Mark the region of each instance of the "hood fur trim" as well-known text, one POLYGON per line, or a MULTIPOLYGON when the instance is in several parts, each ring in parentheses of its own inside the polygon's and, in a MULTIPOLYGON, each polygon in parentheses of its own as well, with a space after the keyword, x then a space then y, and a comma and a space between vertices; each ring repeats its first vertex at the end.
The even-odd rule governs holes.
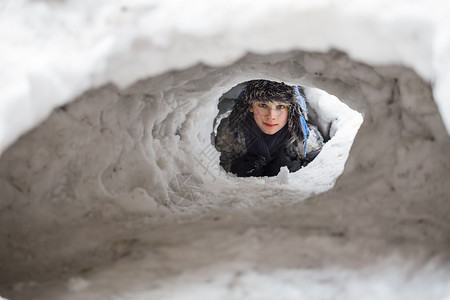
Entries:
MULTIPOLYGON (((282 83, 266 80, 253 80, 247 82, 244 89, 235 101, 233 108, 229 116, 229 125, 233 128, 239 128, 243 123, 246 117, 249 113, 250 108, 255 101, 279 101, 289 104, 288 121, 288 128, 293 138, 300 144, 304 144, 305 138, 302 128, 301 117, 302 115, 307 121, 307 113, 306 106, 303 108, 294 87, 282 83)), ((306 98, 302 87, 298 87, 299 94, 306 102, 306 98)))

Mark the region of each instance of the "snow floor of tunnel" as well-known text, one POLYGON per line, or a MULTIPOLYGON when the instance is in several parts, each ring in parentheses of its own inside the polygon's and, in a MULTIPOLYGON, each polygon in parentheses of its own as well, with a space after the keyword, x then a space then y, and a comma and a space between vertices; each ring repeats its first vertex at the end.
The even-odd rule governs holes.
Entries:
POLYGON ((435 300, 448 300, 450 295, 450 271, 446 265, 441 265, 439 260, 431 260, 417 255, 410 257, 395 253, 382 257, 376 257, 366 246, 371 243, 368 239, 354 240, 351 245, 322 236, 299 237, 288 234, 280 228, 266 228, 263 232, 257 228, 249 228, 241 232, 222 228, 209 222, 200 222, 196 226, 188 225, 185 230, 171 226, 157 232, 157 243, 152 242, 154 233, 149 227, 134 235, 136 242, 121 249, 123 253, 114 260, 105 265, 73 274, 65 275, 48 282, 31 281, 16 283, 7 300, 75 300, 88 299, 92 300, 111 299, 117 300, 172 299, 287 299, 338 299, 359 300, 362 296, 368 300, 430 299, 435 300), (348 263, 333 262, 332 256, 348 263), (366 264, 360 264, 361 256, 366 256, 366 264), (292 259, 294 251, 298 254, 297 261, 292 259), (262 237, 262 233, 269 233, 267 237, 262 237))

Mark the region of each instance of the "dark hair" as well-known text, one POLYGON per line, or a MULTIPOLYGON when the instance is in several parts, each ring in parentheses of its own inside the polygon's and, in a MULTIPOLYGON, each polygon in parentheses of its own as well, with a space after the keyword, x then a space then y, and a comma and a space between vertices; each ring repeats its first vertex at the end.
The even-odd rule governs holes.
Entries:
POLYGON ((292 103, 293 99, 295 95, 292 87, 282 82, 281 83, 272 81, 264 80, 253 80, 248 82, 247 83, 245 89, 239 100, 244 102, 251 106, 254 101, 263 101, 261 102, 278 101, 288 103, 292 103))

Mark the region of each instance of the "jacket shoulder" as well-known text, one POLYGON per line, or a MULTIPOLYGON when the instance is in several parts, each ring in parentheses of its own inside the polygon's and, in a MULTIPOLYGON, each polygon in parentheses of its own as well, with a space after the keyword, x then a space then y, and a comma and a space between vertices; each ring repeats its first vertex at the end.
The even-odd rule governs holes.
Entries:
POLYGON ((247 151, 245 144, 245 138, 243 132, 237 128, 232 128, 228 122, 228 118, 224 118, 219 125, 217 130, 217 134, 215 138, 215 147, 221 154, 220 158, 222 166, 227 170, 225 166, 229 165, 232 161, 244 155, 247 151))

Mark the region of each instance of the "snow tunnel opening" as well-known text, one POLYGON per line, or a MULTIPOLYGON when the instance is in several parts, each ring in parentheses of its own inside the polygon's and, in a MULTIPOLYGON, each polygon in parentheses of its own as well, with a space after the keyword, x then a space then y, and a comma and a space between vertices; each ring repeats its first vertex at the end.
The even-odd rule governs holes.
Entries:
MULTIPOLYGON (((339 100, 339 103, 343 103, 339 98, 332 96, 322 89, 309 87, 302 87, 305 92, 312 97, 311 102, 314 106, 314 108, 319 109, 321 116, 314 116, 315 118, 320 120, 317 124, 319 127, 320 132, 324 138, 324 142, 326 142, 336 134, 336 128, 332 128, 332 121, 342 117, 350 117, 345 114, 342 114, 341 110, 333 115, 331 115, 330 110, 335 107, 336 103, 335 99, 339 100), (327 106, 331 107, 327 109, 323 109, 327 106), (321 101, 326 103, 318 104, 321 101), (317 98, 322 98, 321 100, 317 98)), ((212 143, 214 143, 213 139, 217 134, 217 129, 222 119, 227 117, 230 113, 236 100, 244 89, 246 82, 241 82, 222 94, 219 99, 217 105, 218 111, 217 115, 214 119, 213 126, 213 130, 211 134, 212 143)), ((314 109, 314 112, 308 112, 308 115, 312 113, 317 114, 317 113, 314 109)))
MULTIPOLYGON (((324 139, 324 145, 331 140, 330 146, 324 147, 324 154, 319 154, 319 158, 318 163, 312 163, 312 167, 307 168, 307 171, 301 169, 295 172, 289 174, 287 170, 281 171, 279 175, 274 178, 264 177, 260 184, 281 184, 286 188, 290 188, 301 187, 302 191, 300 198, 305 198, 312 194, 320 193, 332 188, 337 179, 342 173, 352 144, 358 130, 363 120, 362 115, 345 104, 335 96, 331 95, 322 89, 310 87, 302 86, 304 92, 310 109, 308 112, 311 122, 314 118, 314 124, 324 139), (318 190, 305 188, 304 182, 309 182, 309 185, 317 188, 318 190), (299 172, 300 176, 293 174, 299 172), (303 192, 307 190, 311 192, 303 192)), ((214 146, 214 141, 217 134, 218 127, 222 119, 227 117, 230 113, 236 100, 244 89, 247 81, 237 84, 222 94, 219 99, 217 106, 218 111, 213 123, 213 129, 211 135, 211 142, 214 146)), ((227 172, 221 167, 222 174, 224 171, 227 177, 236 180, 235 175, 227 172)), ((243 177, 238 180, 245 180, 243 177)), ((253 177, 257 180, 258 177, 253 177)))
POLYGON ((1 185, 4 195, 3 207, 21 207, 22 213, 31 219, 44 220, 49 224, 61 221, 61 216, 65 216, 64 223, 87 217, 112 219, 127 216, 151 217, 156 222, 170 215, 191 215, 209 211, 289 204, 331 189, 342 172, 353 140, 362 122, 362 115, 350 108, 336 97, 314 86, 325 88, 333 85, 309 82, 304 68, 295 62, 306 59, 302 53, 293 52, 288 54, 275 54, 271 57, 259 56, 255 68, 254 57, 250 55, 241 61, 226 67, 219 68, 199 64, 185 70, 169 72, 142 80, 124 89, 111 85, 88 91, 70 103, 54 110, 46 121, 21 138, 0 159, 1 185), (269 178, 236 178, 219 167, 219 154, 211 143, 211 132, 225 99, 237 91, 242 83, 255 78, 261 78, 303 86, 312 105, 320 112, 324 129, 330 137, 321 154, 311 164, 297 172, 269 178), (267 63, 275 59, 277 63, 267 63))

